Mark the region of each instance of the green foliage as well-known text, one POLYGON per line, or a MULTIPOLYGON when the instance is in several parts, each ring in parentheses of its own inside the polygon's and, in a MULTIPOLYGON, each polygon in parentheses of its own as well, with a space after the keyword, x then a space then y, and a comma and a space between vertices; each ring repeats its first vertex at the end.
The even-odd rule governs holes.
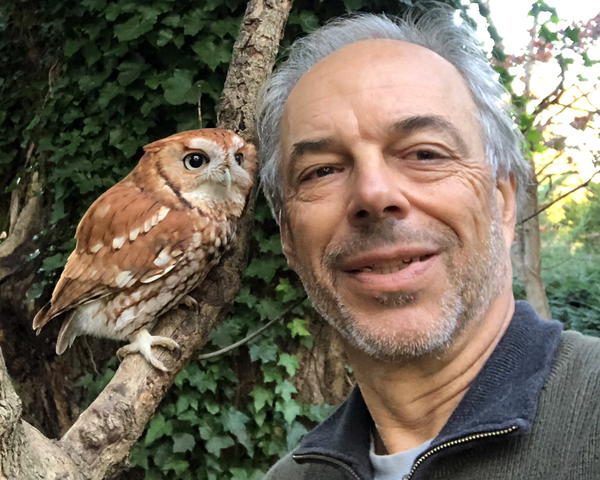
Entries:
MULTIPOLYGON (((0 141, 0 198, 18 185, 19 176, 34 169, 42 174, 49 198, 50 224, 41 234, 49 248, 33 253, 32 260, 41 260, 40 282, 29 296, 37 299, 54 282, 73 245, 72 237, 79 217, 99 194, 127 174, 142 153, 141 145, 178 131, 198 127, 196 103, 201 95, 204 126, 215 125, 215 111, 245 3, 240 0, 158 0, 151 2, 92 0, 49 2, 20 1, 0 7, 0 60, 5 68, 0 76, 0 124, 4 133, 0 141), (31 143, 36 147, 31 158, 24 154, 31 143)), ((331 407, 302 404, 292 378, 302 368, 293 352, 313 346, 308 319, 314 315, 306 303, 297 303, 305 296, 295 276, 288 270, 282 257, 278 231, 262 197, 257 204, 251 260, 230 318, 212 333, 208 350, 227 346, 272 319, 282 319, 250 344, 221 358, 191 362, 180 374, 130 457, 132 465, 143 470, 145 479, 259 479, 275 460, 295 446, 303 434, 331 411, 331 407)), ((354 10, 399 13, 408 5, 419 3, 408 0, 341 0, 316 2, 303 0, 296 2, 287 26, 284 47, 300 34, 313 30, 330 18, 354 10)), ((98 376, 87 375, 80 380, 90 402, 110 379, 117 364, 114 358, 98 376)), ((521 122, 532 148, 540 144, 530 116, 523 112, 521 122)), ((578 320, 563 312, 564 320, 575 326, 578 320)), ((459 0, 446 2, 458 8, 459 0)), ((577 32, 565 34, 572 41, 577 32)))
MULTIPOLYGON (((542 251, 542 262, 544 266, 542 274, 553 319, 561 321, 567 329, 573 329, 586 334, 600 337, 600 270, 598 266, 600 262, 600 251, 591 252, 573 245, 558 233, 550 236, 542 251)), ((524 300, 525 294, 523 285, 520 279, 515 278, 514 287, 516 297, 524 300)))
POLYGON ((589 254, 600 254, 600 183, 590 183, 586 189, 587 197, 585 201, 578 202, 570 200, 564 204, 563 209, 565 216, 559 225, 562 231, 566 231, 563 235, 564 241, 589 254))

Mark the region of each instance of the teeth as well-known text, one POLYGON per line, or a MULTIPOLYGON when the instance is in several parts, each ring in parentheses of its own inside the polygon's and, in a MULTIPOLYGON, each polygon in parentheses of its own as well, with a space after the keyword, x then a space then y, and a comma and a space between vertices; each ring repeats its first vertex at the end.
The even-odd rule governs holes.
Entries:
POLYGON ((376 266, 367 266, 360 269, 355 270, 355 272, 372 272, 384 274, 392 273, 401 270, 412 263, 418 261, 423 261, 429 258, 431 255, 423 255, 423 256, 400 260, 399 262, 376 266))

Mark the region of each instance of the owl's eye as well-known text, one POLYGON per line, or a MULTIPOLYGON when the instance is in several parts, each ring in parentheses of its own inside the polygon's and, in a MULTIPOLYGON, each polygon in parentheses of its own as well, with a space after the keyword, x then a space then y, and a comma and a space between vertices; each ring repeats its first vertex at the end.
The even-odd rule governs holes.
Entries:
POLYGON ((210 159, 206 154, 198 152, 188 154, 183 158, 183 162, 186 169, 191 170, 198 169, 204 165, 209 163, 210 159))
POLYGON ((244 157, 243 153, 239 153, 239 152, 235 154, 234 157, 237 163, 241 165, 242 161, 243 161, 244 157))

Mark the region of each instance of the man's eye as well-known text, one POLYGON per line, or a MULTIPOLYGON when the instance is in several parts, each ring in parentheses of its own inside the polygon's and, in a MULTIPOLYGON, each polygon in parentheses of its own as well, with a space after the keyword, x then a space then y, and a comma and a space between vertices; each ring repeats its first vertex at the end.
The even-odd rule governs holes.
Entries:
POLYGON ((302 179, 302 181, 307 181, 315 178, 319 178, 327 176, 332 174, 339 170, 334 167, 330 166, 322 166, 324 167, 319 167, 307 173, 302 179))
POLYGON ((420 150, 413 153, 417 160, 430 160, 444 158, 444 155, 441 154, 437 152, 428 150, 420 150))
POLYGON ((314 171, 314 175, 318 177, 323 177, 327 175, 333 174, 335 171, 334 167, 326 166, 325 167, 321 167, 317 169, 314 171))

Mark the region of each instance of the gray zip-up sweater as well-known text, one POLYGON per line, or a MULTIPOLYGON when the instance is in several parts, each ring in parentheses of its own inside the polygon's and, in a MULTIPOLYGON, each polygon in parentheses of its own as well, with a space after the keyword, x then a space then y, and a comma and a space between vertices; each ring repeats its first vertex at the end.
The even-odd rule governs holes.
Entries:
MULTIPOLYGON (((515 314, 504 336, 441 432, 416 460, 411 473, 404 478, 412 480, 507 480, 591 480, 600 479, 600 340, 570 331, 562 332, 560 323, 542 320, 526 302, 517 302, 515 314)), ((357 388, 342 406, 327 420, 305 436, 299 447, 272 467, 264 480, 370 480, 374 476, 368 453, 373 422, 357 388)))

